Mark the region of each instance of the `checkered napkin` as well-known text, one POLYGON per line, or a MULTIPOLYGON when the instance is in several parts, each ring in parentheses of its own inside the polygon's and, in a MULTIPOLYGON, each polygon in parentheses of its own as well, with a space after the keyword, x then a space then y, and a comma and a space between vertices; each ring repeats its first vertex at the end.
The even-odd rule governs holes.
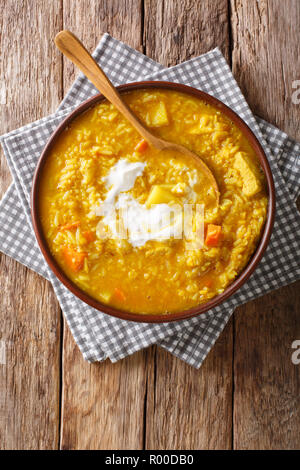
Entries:
POLYGON ((79 76, 58 109, 56 113, 2 136, 1 141, 14 181, 0 203, 0 250, 50 280, 73 335, 85 359, 91 362, 109 359, 114 362, 152 344, 157 344, 198 369, 237 306, 277 288, 297 280, 300 276, 300 271, 296 256, 300 245, 299 234, 300 222, 295 203, 300 187, 299 145, 278 129, 253 116, 224 58, 218 49, 168 69, 155 62, 120 42, 105 34, 94 53, 96 59, 115 85, 147 79, 180 82, 205 91, 224 102, 242 117, 262 143, 272 168, 277 192, 277 214, 272 238, 265 255, 258 268, 245 285, 226 302, 198 317, 168 324, 153 324, 129 322, 111 317, 88 306, 67 290, 47 267, 37 245, 31 226, 29 202, 32 178, 38 159, 45 144, 60 122, 77 106, 98 91, 83 75, 79 76))

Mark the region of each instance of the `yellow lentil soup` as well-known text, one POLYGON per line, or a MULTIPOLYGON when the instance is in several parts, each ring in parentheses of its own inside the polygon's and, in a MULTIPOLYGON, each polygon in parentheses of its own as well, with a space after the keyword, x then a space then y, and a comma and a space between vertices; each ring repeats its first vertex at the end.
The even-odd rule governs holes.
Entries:
MULTIPOLYGON (((195 160, 169 150, 160 152, 150 147, 110 103, 103 101, 79 116, 62 132, 52 148, 43 170, 40 188, 40 215, 45 236, 52 254, 67 276, 85 292, 95 299, 119 309, 142 314, 161 314, 185 310, 205 302, 223 292, 247 264, 257 245, 266 217, 268 202, 265 179, 255 152, 244 135, 230 119, 219 110, 197 98, 177 91, 158 89, 133 90, 122 95, 125 101, 156 135, 185 146, 199 155, 212 171, 219 185, 219 204, 214 190, 199 169, 195 160), (175 205, 180 208, 189 205, 205 208, 200 214, 192 212, 192 232, 187 236, 162 236, 162 227, 155 231, 139 228, 151 216, 159 223, 165 214, 170 215, 175 205), (121 210, 124 206, 130 209, 126 224, 122 218, 123 237, 117 236, 113 219, 121 222, 121 210)), ((183 224, 183 218, 172 215, 170 225, 183 224)))

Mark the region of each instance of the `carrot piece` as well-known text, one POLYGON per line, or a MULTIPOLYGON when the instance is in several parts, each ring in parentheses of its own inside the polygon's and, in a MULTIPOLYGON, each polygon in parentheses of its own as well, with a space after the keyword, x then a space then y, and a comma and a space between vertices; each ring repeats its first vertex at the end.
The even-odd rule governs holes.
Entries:
POLYGON ((60 231, 68 230, 72 230, 76 228, 80 225, 80 221, 75 221, 77 222, 72 222, 64 225, 60 227, 60 231))
POLYGON ((126 297, 123 291, 119 288, 115 287, 114 291, 115 295, 118 299, 119 300, 123 302, 126 300, 126 297))
POLYGON ((213 283, 213 279, 211 278, 206 278, 203 283, 204 286, 209 288, 212 287, 213 283))
POLYGON ((136 151, 140 153, 142 153, 148 148, 148 144, 146 140, 142 139, 136 146, 134 149, 136 151))
POLYGON ((84 236, 88 243, 95 241, 96 237, 95 233, 91 231, 84 231, 82 235, 84 236))
POLYGON ((214 247, 217 246, 220 240, 221 236, 221 226, 212 224, 208 224, 207 229, 206 237, 205 241, 206 245, 210 247, 214 247))
POLYGON ((84 265, 84 261, 87 256, 87 253, 83 252, 79 252, 74 249, 74 248, 67 246, 63 248, 63 253, 64 259, 69 268, 73 271, 77 273, 78 272, 82 269, 84 265))

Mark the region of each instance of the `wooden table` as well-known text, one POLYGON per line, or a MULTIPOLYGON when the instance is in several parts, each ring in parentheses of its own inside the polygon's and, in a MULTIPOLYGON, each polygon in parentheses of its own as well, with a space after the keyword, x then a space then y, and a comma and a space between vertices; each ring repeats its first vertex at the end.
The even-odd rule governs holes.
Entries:
MULTIPOLYGON (((200 370, 196 370, 156 347, 142 351, 114 365, 109 362, 91 365, 84 361, 62 317, 58 303, 48 282, 6 256, 0 254, 0 341, 0 448, 13 449, 295 449, 300 447, 300 365, 294 365, 291 360, 293 340, 300 339, 300 318, 299 283, 280 289, 237 310, 200 370)), ((254 112, 280 127, 300 141, 300 104, 293 104, 292 97, 296 80, 300 79, 299 31, 300 27, 300 0, 294 0, 98 0, 34 0, 28 1, 1 0, 1 75, 0 90, 1 134, 53 112, 75 78, 74 67, 54 48, 53 37, 63 27, 74 31, 92 51, 105 31, 168 67, 219 46, 232 67, 233 72, 254 112)), ((3 153, 0 164, 0 196, 12 181, 3 153)))

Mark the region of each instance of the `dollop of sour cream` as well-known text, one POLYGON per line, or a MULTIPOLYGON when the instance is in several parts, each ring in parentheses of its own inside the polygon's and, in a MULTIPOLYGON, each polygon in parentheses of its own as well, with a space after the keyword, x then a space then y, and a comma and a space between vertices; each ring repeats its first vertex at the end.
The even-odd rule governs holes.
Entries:
POLYGON ((154 240, 159 241, 168 239, 171 237, 176 237, 180 238, 182 227, 182 215, 178 208, 167 204, 156 204, 148 208, 143 204, 141 204, 129 194, 126 192, 134 187, 137 178, 143 174, 146 163, 138 162, 130 162, 125 159, 120 159, 111 169, 106 179, 106 186, 108 190, 105 200, 96 210, 96 215, 103 216, 102 224, 107 227, 114 238, 120 238, 120 226, 117 222, 116 211, 117 210, 122 223, 122 227, 126 232, 126 236, 121 238, 126 238, 129 243, 134 247, 139 247, 144 245, 147 241, 154 240))
POLYGON ((106 182, 106 187, 110 189, 105 199, 105 203, 109 204, 113 204, 117 196, 122 192, 132 189, 138 176, 141 176, 147 163, 137 162, 129 162, 125 159, 120 159, 111 169, 107 177, 106 182))

